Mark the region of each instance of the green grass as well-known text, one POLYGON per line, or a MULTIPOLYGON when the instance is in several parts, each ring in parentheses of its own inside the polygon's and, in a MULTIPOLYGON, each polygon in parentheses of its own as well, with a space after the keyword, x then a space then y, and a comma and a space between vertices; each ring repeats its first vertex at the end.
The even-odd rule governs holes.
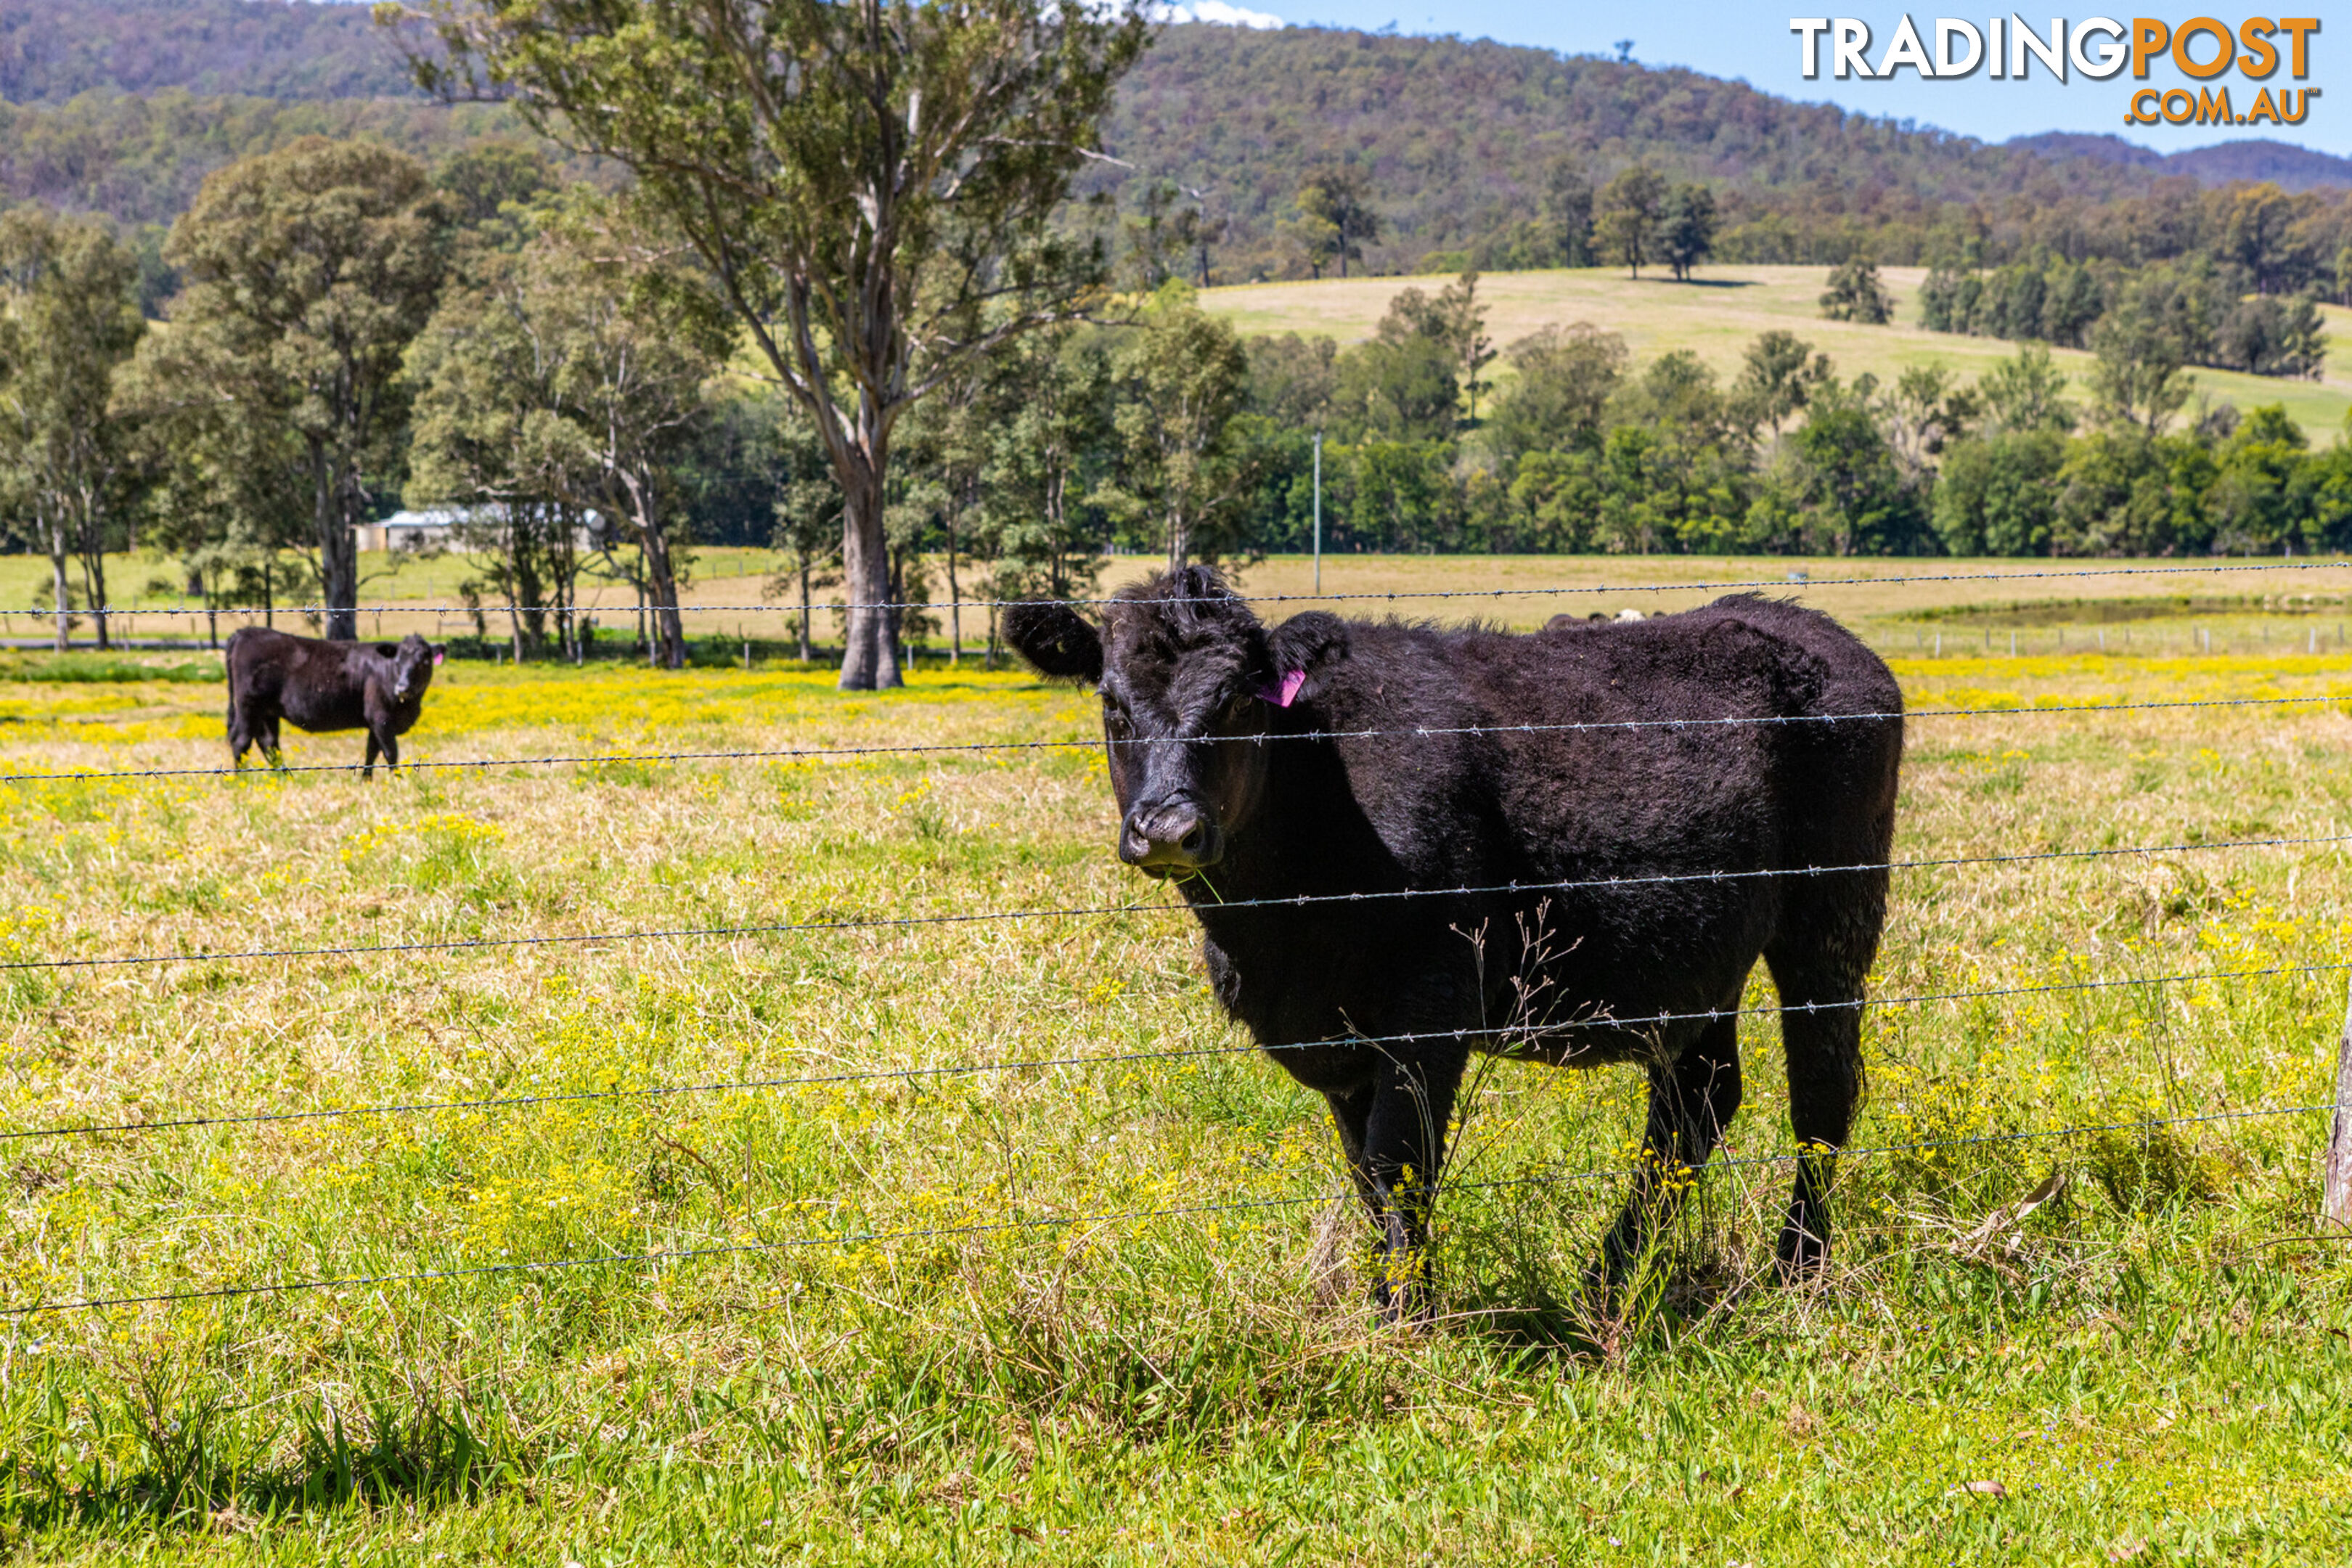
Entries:
MULTIPOLYGON (((1791 330, 1831 356, 1843 377, 1868 372, 1889 383, 1908 364, 1938 364, 1967 382, 2017 352, 2017 344, 1929 331, 1918 326, 1916 295, 1926 271, 1914 268, 1885 268, 1881 275, 1898 302, 1895 324, 1873 326, 1821 320, 1817 301, 1828 272, 1826 268, 1709 266, 1689 285, 1662 274, 1632 280, 1620 269, 1571 269, 1485 275, 1478 284, 1491 337, 1504 346, 1548 323, 1584 321, 1623 336, 1638 363, 1675 349, 1690 350, 1727 379, 1738 374, 1743 351, 1760 331, 1791 330)), ((1316 332, 1350 342, 1369 337, 1394 295, 1405 287, 1435 288, 1440 279, 1382 278, 1245 285, 1207 290, 1202 304, 1245 333, 1316 332)), ((2352 406, 2352 312, 2329 306, 2331 346, 2323 381, 2288 381, 2207 369, 2193 373, 2198 389, 2242 408, 2281 403, 2319 445, 2341 433, 2352 406)), ((2053 354, 2079 398, 2092 356, 2080 351, 2060 350, 2053 354)))
MULTIPOLYGON (((744 1246, 718 1255, 10 1318, 0 1323, 0 1556, 13 1562, 430 1563, 2329 1563, 2352 1551, 2352 1296, 2343 1243, 2313 1236, 2321 1117, 2166 1121, 2326 1098, 2340 974, 2065 993, 1874 1011, 1870 1100, 1843 1173, 1838 1267, 1815 1289, 1769 1283, 1780 1170, 1726 1164, 1636 1289, 1605 1307, 1581 1283, 1620 1179, 1556 1180, 1622 1164, 1641 1103, 1631 1075, 1500 1068, 1472 1094, 1436 1257, 1443 1315, 1417 1331, 1372 1322, 1350 1278, 1318 1280, 1318 1224, 1341 1181, 1320 1108, 1216 1016, 1185 917, 1150 908, 1027 921, 0 974, 0 1129, 435 1101, 416 1113, 10 1142, 0 1273, 7 1302, 744 1246), (653 1088, 1066 1057, 1051 1068, 648 1094, 653 1088), (2013 1224, 2002 1216, 2055 1170, 2064 1191, 2013 1224), (2082 1123, 2119 1131, 1990 1142, 2082 1123)), ((368 786, 331 774, 0 784, 0 960, 658 929, 1155 901, 1111 857, 1101 765, 1086 749, 415 772, 368 786)), ((1900 857, 2352 832, 2341 702, 2301 708, 1918 721, 1906 761, 1900 857)), ((2352 868, 2322 847, 1903 872, 1875 988, 1883 996, 2337 961, 2352 926, 2352 868)), ((842 696, 821 673, 451 668, 404 747, 413 759, 524 758, 564 752, 1086 739, 1089 703, 1013 675, 927 673, 894 696, 842 696)), ((1901 658, 1916 708, 2323 693, 2352 699, 2343 656, 2096 657, 1901 658)), ((176 684, 17 680, 0 698, 0 770, 216 765, 217 693, 176 684)), ((1757 1163, 1789 1149, 1775 1031, 1759 1020, 1731 1157, 1757 1163)), ((295 737, 290 761, 356 761, 354 737, 295 737)), ((1867 611, 1908 625, 1923 606, 1891 589, 1867 611)))
POLYGON ((222 681, 225 670, 218 658, 185 658, 170 655, 109 655, 74 651, 66 654, 0 652, 0 681, 47 684, 125 684, 145 682, 203 684, 222 681))

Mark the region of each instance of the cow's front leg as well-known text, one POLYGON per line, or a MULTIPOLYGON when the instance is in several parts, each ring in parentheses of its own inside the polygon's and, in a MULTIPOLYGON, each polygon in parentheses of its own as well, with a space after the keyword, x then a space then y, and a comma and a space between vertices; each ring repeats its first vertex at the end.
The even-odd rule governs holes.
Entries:
POLYGON ((379 753, 379 740, 377 734, 372 728, 367 734, 362 776, 363 780, 372 778, 373 768, 379 753))
POLYGON ((1450 1040, 1429 1051, 1382 1058, 1366 1091, 1360 1150, 1349 1162, 1378 1232, 1372 1295, 1384 1315, 1395 1321, 1425 1312, 1429 1302, 1429 1223, 1444 1159, 1449 1120, 1467 1053, 1450 1040))

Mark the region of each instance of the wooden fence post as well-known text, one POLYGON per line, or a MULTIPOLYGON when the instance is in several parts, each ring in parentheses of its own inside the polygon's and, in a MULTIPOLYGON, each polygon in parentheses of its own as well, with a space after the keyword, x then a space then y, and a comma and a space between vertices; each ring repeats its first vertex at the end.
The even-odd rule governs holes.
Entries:
POLYGON ((2330 1137, 2326 1156, 2322 1213, 2323 1225, 2352 1229, 2352 994, 2348 994, 2347 1018, 2339 1042, 2330 1137))

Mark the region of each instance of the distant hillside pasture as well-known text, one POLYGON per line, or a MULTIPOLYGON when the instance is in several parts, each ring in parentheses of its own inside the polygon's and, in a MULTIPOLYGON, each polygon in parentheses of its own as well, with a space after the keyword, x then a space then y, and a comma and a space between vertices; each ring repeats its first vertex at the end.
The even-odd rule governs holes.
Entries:
MULTIPOLYGON (((1706 267, 1696 284, 1677 284, 1661 273, 1633 279, 1621 268, 1563 269, 1482 276, 1478 290, 1487 308, 1487 330, 1497 345, 1506 345, 1548 323, 1586 321, 1622 335, 1638 363, 1675 349, 1691 350, 1727 380, 1738 373, 1743 351, 1759 333, 1774 329, 1791 330, 1831 356, 1841 377, 1869 372, 1886 383, 1910 364, 1942 365, 1969 381, 2019 351, 2012 342, 1928 331, 1918 324, 1917 294, 1925 268, 1885 268, 1881 276, 1897 300, 1895 325, 1875 326, 1822 320, 1817 303, 1830 269, 1798 266, 1706 267)), ((1393 296, 1408 286, 1434 289, 1442 279, 1376 278, 1244 285, 1205 290, 1201 303, 1246 334, 1304 333, 1331 336, 1344 343, 1369 339, 1393 296)), ((2330 341, 2327 371, 2321 382, 2293 381, 2206 369, 2192 372, 2198 389, 2242 409, 2281 403, 2317 445, 2343 431, 2352 406, 2352 310, 2329 306, 2330 341)), ((2093 357, 2082 351, 2056 350, 2053 355, 2073 381, 2069 394, 2079 402, 2093 357)))

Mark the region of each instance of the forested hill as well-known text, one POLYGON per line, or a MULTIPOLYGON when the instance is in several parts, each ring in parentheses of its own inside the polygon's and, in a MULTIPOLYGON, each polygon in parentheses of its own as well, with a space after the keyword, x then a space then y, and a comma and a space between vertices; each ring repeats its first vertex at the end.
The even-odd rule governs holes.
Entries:
MULTIPOLYGON (((1124 87, 1105 141, 1128 169, 1107 165, 1096 176, 1134 210, 1151 184, 1193 190, 1222 235, 1211 258, 1218 279, 1298 274, 1303 262, 1281 232, 1305 180, 1342 164, 1360 178, 1382 230, 1363 258, 1376 271, 1406 271, 1434 253, 1496 268, 1558 264, 1540 221, 1562 184, 1595 186, 1636 161, 1717 192, 1719 259, 1757 261, 2004 259, 2044 244, 2069 255, 2170 255, 2197 185, 2270 178, 2292 190, 2352 183, 2352 161, 2253 141, 2165 157, 2110 138, 2052 135, 2001 145, 1783 99, 1697 73, 1479 42, 1306 28, 1263 31, 1192 25, 1169 28, 1124 87)), ((213 167, 310 131, 380 136, 426 155, 486 137, 523 134, 506 110, 437 107, 414 91, 395 46, 362 6, 260 0, 8 0, 0 16, 0 196, 32 197, 146 224, 168 222, 213 167)))
POLYGON ((2184 202, 2199 184, 2273 178, 2290 190, 2352 183, 2352 162, 2273 142, 2242 142, 2168 157, 2107 138, 2051 138, 1994 145, 1940 131, 1778 98, 1744 84, 1698 74, 1490 43, 1301 28, 1267 32, 1196 26, 1170 29, 1127 83, 1108 135, 1112 149, 1138 169, 1207 193, 1210 214, 1230 218, 1229 273, 1283 272, 1274 232, 1309 170, 1343 162, 1364 172, 1386 235, 1366 259, 1380 269, 1408 268, 1425 252, 1460 249, 1486 267, 1543 264, 1517 229, 1544 206, 1550 174, 1565 162, 1593 185, 1638 160, 1674 178, 1714 186, 1723 216, 1718 257, 1750 261, 1832 261, 1865 250, 1883 261, 1923 262, 1967 251, 1999 258, 2043 242, 2073 254, 2146 250, 2117 226, 2167 220, 2145 208, 2184 202))
POLYGON ((2012 140, 2004 146, 2037 153, 2053 159, 2090 158, 2194 178, 2210 186, 2235 182, 2274 183, 2289 193, 2328 187, 2352 187, 2352 159, 2265 138, 2233 139, 2211 146, 2166 154, 2129 142, 2117 136, 2063 132, 2048 132, 2012 140))
POLYGON ((0 98, 16 104, 61 102, 82 93, 112 89, 137 95, 178 87, 194 94, 295 99, 334 99, 409 95, 415 90, 392 38, 374 25, 367 5, 285 4, 280 0, 12 0, 0 10, 0 98))

